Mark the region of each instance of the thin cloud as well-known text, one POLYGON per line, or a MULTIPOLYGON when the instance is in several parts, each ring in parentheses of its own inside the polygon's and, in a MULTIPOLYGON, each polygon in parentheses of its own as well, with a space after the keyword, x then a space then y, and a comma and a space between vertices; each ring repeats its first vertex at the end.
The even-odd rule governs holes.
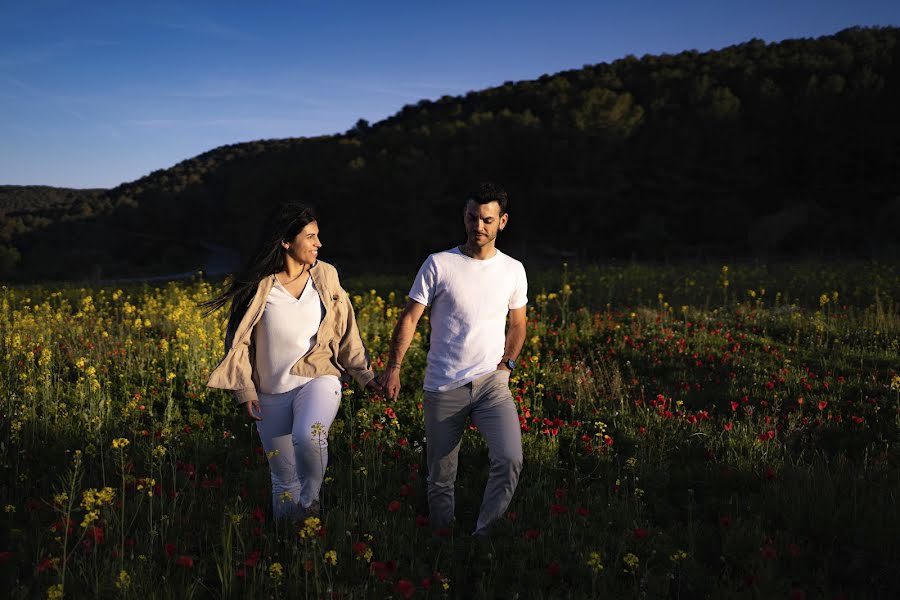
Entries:
POLYGON ((226 83, 220 84, 210 83, 199 89, 176 90, 164 93, 161 95, 171 98, 194 100, 219 100, 237 98, 270 98, 282 101, 289 101, 302 104, 309 108, 325 108, 329 104, 305 95, 276 88, 269 88, 243 84, 232 84, 226 83))
POLYGON ((86 38, 64 39, 48 45, 33 48, 25 52, 0 57, 0 68, 13 68, 53 62, 56 58, 69 55, 77 50, 85 48, 99 48, 121 45, 120 41, 86 38))
POLYGON ((71 107, 71 103, 78 103, 87 104, 89 100, 70 96, 58 96, 46 93, 33 86, 13 77, 6 77, 7 81, 23 90, 34 99, 44 102, 54 107, 60 111, 82 121, 88 121, 85 116, 71 107))
POLYGON ((191 127, 196 128, 221 127, 251 127, 264 129, 316 125, 331 124, 320 119, 306 118, 238 117, 236 118, 222 118, 198 120, 186 119, 138 119, 125 121, 127 125, 144 128, 158 129, 191 127))
POLYGON ((254 43, 260 41, 259 37, 242 30, 212 21, 195 23, 174 23, 170 22, 162 23, 158 23, 161 27, 183 32, 212 37, 228 41, 239 42, 254 43))

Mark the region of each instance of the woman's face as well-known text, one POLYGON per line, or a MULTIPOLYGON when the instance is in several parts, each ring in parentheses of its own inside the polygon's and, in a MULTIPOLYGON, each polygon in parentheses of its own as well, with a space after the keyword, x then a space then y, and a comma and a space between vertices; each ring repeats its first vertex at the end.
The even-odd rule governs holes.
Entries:
POLYGON ((318 250, 322 245, 319 239, 319 229, 316 221, 312 221, 303 228, 293 239, 288 242, 282 242, 283 247, 285 248, 286 260, 293 260, 304 265, 314 265, 317 259, 318 250))

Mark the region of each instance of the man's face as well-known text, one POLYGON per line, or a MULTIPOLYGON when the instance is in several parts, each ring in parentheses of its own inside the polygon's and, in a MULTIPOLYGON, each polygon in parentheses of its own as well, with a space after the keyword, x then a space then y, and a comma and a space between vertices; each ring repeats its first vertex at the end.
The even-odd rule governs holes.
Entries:
POLYGON ((464 222, 466 230, 468 243, 478 247, 483 247, 495 242, 498 232, 504 229, 508 219, 508 214, 500 215, 500 205, 496 202, 481 204, 471 200, 466 203, 464 214, 464 222))

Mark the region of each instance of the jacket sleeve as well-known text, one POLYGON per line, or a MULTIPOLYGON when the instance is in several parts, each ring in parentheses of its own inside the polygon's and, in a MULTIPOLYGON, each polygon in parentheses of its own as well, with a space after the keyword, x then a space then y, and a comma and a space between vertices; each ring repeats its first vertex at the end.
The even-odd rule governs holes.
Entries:
POLYGON ((348 293, 341 288, 340 292, 346 302, 346 311, 344 327, 338 346, 338 361, 342 368, 347 372, 362 386, 366 385, 376 376, 371 368, 369 357, 360 335, 352 305, 348 293))
POLYGON ((238 326, 228 326, 225 343, 226 355, 210 375, 207 385, 212 388, 231 390, 237 403, 242 404, 249 401, 258 399, 258 394, 253 380, 250 350, 251 336, 246 335, 234 345, 235 334, 238 326))

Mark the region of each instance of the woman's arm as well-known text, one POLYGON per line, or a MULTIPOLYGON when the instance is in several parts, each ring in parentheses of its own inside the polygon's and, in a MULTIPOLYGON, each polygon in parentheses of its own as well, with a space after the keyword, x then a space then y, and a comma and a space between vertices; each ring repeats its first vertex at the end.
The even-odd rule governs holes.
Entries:
POLYGON ((361 338, 357 324, 353 307, 348 294, 341 288, 340 293, 346 307, 345 324, 338 346, 338 363, 364 388, 374 380, 375 375, 371 368, 369 357, 361 338))

